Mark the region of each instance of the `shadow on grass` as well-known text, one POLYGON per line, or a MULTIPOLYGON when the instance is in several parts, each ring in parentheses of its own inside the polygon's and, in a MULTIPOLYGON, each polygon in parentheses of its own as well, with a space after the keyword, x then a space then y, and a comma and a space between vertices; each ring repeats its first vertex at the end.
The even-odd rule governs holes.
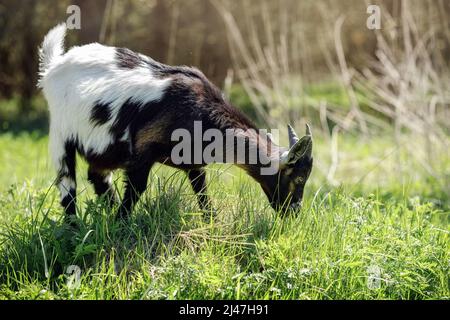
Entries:
POLYGON ((99 272, 103 265, 113 265, 116 274, 121 272, 124 268, 129 271, 141 268, 143 264, 154 262, 159 258, 160 254, 171 248, 184 224, 181 215, 182 204, 178 193, 165 193, 153 198, 143 199, 131 216, 128 221, 116 221, 112 210, 101 200, 93 201, 89 199, 86 203, 86 208, 76 218, 77 227, 73 228, 67 225, 62 217, 56 221, 49 218, 46 213, 41 212, 28 220, 3 227, 0 236, 0 283, 6 284, 10 289, 15 290, 19 288, 21 284, 36 282, 47 282, 50 288, 55 289, 64 281, 68 266, 74 265, 85 271, 99 272))

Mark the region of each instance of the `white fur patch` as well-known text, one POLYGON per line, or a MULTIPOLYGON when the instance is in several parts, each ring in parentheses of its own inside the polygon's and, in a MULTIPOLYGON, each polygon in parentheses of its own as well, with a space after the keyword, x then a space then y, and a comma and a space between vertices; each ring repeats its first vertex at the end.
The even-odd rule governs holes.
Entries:
POLYGON ((74 180, 69 177, 62 177, 62 179, 58 185, 59 190, 60 192, 61 200, 63 199, 68 195, 71 190, 75 190, 76 188, 76 184, 74 180))
POLYGON ((112 185, 113 177, 113 173, 111 172, 104 178, 104 182, 110 185, 112 185))
MULTIPOLYGON (((121 106, 129 99, 133 102, 146 103, 160 100, 171 81, 169 78, 161 79, 155 76, 150 67, 142 65, 129 70, 117 67, 116 48, 95 43, 70 49, 67 53, 48 63, 49 67, 40 82, 50 110, 50 149, 53 160, 57 166, 64 153, 64 143, 69 139, 76 139, 82 149, 98 154, 102 154, 113 141, 109 129, 116 119, 121 106), (95 125, 90 120, 93 106, 98 103, 109 104, 111 112, 111 119, 103 125, 95 125)), ((121 139, 129 139, 128 133, 121 139)), ((50 48, 49 52, 59 52, 50 48)))

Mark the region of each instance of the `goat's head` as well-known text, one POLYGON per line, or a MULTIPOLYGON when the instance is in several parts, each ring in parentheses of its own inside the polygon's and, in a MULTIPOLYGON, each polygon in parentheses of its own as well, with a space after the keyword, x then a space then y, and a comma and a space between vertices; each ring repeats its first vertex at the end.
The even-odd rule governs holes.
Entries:
POLYGON ((311 131, 308 125, 306 125, 306 134, 301 138, 299 138, 292 127, 288 124, 289 142, 289 149, 285 150, 280 156, 280 164, 278 172, 271 178, 263 188, 270 201, 273 208, 278 211, 287 211, 301 207, 304 190, 305 185, 311 172, 313 163, 312 150, 313 141, 311 131))

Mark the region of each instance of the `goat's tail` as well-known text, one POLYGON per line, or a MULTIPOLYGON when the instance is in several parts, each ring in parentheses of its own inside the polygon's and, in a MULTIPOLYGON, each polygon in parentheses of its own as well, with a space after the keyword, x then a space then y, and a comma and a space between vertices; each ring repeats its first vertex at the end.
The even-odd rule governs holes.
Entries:
POLYGON ((55 60, 54 59, 64 54, 64 40, 66 32, 66 23, 61 23, 50 30, 45 37, 41 46, 39 50, 39 60, 40 58, 39 67, 39 74, 40 78, 38 84, 39 88, 41 86, 41 82, 42 78, 55 60))

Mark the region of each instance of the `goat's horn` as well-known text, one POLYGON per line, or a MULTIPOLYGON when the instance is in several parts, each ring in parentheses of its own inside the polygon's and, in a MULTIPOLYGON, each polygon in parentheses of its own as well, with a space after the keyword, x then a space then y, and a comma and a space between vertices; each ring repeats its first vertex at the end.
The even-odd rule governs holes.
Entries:
POLYGON ((312 136, 311 130, 309 125, 306 123, 306 135, 312 136))
POLYGON ((289 148, 292 148, 299 140, 299 139, 293 128, 288 124, 288 128, 289 142, 289 148))

